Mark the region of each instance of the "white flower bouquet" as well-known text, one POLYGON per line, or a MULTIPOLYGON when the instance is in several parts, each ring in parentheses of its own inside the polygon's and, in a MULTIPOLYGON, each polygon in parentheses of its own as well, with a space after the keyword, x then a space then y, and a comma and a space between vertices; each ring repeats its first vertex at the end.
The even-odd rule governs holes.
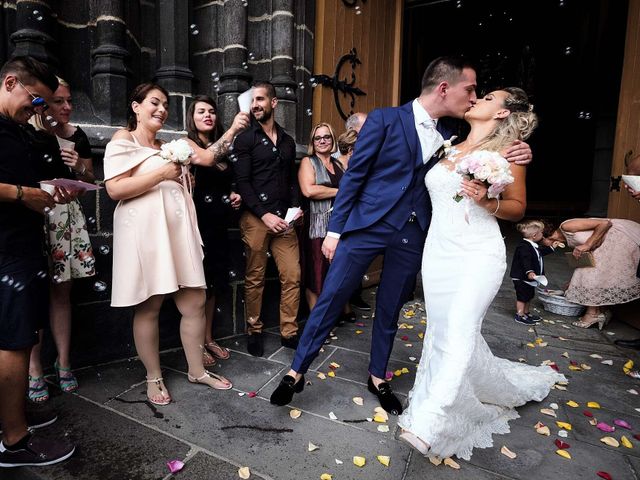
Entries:
POLYGON ((194 152, 186 141, 182 139, 178 139, 164 144, 161 147, 160 156, 164 159, 181 165, 185 165, 189 164, 190 158, 194 152))
MULTIPOLYGON (((475 179, 483 182, 488 187, 487 198, 498 198, 508 185, 513 183, 514 179, 510 171, 509 162, 498 153, 492 151, 480 150, 472 153, 464 157, 456 166, 456 172, 471 180, 475 179)), ((463 198, 460 194, 456 194, 453 198, 458 202, 463 198)))

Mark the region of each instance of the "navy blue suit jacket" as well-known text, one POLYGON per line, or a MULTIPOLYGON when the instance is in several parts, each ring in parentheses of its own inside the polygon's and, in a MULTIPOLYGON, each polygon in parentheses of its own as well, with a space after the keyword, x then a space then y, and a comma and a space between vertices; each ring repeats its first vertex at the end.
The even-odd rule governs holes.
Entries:
MULTIPOLYGON (((373 110, 369 115, 358 136, 349 165, 341 181, 329 224, 328 231, 342 234, 366 228, 381 220, 409 192, 417 165, 422 165, 422 153, 416 129, 412 106, 412 101, 399 107, 386 108, 373 110)), ((422 225, 429 225, 431 213, 431 207, 423 176, 413 183, 413 188, 423 190, 428 204, 416 212, 422 225)), ((445 139, 451 138, 450 132, 443 122, 438 121, 438 129, 445 139)), ((439 160, 435 154, 420 172, 425 174, 439 160)))

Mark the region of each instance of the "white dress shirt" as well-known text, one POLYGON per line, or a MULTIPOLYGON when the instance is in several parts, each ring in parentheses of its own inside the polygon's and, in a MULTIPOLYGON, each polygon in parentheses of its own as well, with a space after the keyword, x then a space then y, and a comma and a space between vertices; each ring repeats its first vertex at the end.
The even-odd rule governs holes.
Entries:
POLYGON ((427 163, 443 144, 444 140, 442 136, 436 129, 437 119, 433 119, 416 98, 412 104, 414 118, 416 130, 419 138, 423 157, 423 163, 427 163))

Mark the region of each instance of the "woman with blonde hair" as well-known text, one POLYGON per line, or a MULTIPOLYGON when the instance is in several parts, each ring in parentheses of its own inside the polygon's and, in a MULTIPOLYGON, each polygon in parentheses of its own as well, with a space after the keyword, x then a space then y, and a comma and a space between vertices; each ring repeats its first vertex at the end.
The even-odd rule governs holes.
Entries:
POLYGON ((302 159, 298 173, 298 179, 302 194, 309 200, 309 212, 308 219, 309 227, 307 232, 305 254, 306 297, 310 310, 314 307, 321 289, 329 267, 329 263, 322 253, 321 248, 325 237, 334 199, 338 191, 338 186, 345 169, 342 163, 330 155, 337 150, 336 139, 333 128, 327 123, 318 123, 311 130, 307 152, 308 156, 302 159))
MULTIPOLYGON (((50 288, 49 321, 54 342, 58 355, 54 365, 57 380, 62 392, 74 392, 78 387, 78 382, 71 370, 70 359, 71 321, 71 296, 72 280, 95 276, 95 260, 90 241, 85 217, 78 199, 66 204, 58 204, 46 215, 47 245, 50 262, 50 275, 52 280, 50 288)), ((91 148, 87 136, 81 128, 71 124, 72 98, 69 83, 58 77, 59 86, 48 101, 49 109, 32 117, 30 122, 40 134, 36 137, 43 142, 43 168, 48 179, 61 177, 90 182, 95 181, 91 156, 91 148)), ((47 384, 44 380, 41 356, 42 330, 39 343, 32 348, 29 370, 29 399, 37 403, 46 401, 49 396, 47 384)))
POLYGON ((467 111, 464 118, 472 127, 467 139, 454 148, 428 172, 425 179, 432 203, 433 214, 424 248, 422 271, 428 320, 423 349, 414 386, 409 395, 409 405, 399 419, 400 438, 425 455, 447 458, 454 455, 469 460, 473 449, 492 446, 492 434, 509 432, 508 421, 519 416, 514 408, 532 400, 540 401, 545 398, 554 384, 565 379, 549 367, 534 367, 498 358, 493 355, 481 333, 483 319, 501 285, 506 268, 505 247, 497 220, 517 221, 522 218, 526 208, 525 167, 507 163, 499 153, 516 140, 525 140, 538 123, 524 91, 518 88, 505 88, 488 93, 467 111), (460 170, 472 163, 501 165, 501 174, 491 181, 493 186, 501 179, 508 184, 507 172, 513 180, 500 195, 485 182, 465 178, 460 170))

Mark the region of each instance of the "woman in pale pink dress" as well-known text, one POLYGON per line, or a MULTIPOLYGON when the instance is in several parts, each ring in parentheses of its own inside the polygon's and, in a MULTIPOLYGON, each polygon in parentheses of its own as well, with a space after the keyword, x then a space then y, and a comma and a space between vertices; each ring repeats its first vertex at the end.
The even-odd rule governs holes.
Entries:
POLYGON ((146 82, 135 88, 131 97, 128 127, 115 133, 105 152, 104 168, 106 189, 110 197, 119 201, 114 214, 112 307, 136 306, 133 325, 136 350, 146 369, 147 377, 147 398, 156 405, 166 405, 172 400, 164 384, 160 368, 158 315, 165 295, 171 294, 181 315, 180 333, 188 367, 188 380, 193 383, 202 383, 217 389, 229 389, 232 385, 227 379, 209 372, 203 366, 202 347, 205 335, 205 280, 202 260, 203 253, 193 201, 186 185, 183 167, 160 157, 161 141, 155 137, 168 117, 168 94, 162 87, 146 82))
POLYGON ((587 307, 586 313, 573 325, 584 328, 597 324, 601 330, 609 318, 609 313, 601 307, 630 302, 640 297, 640 279, 636 276, 640 255, 640 224, 630 220, 618 219, 571 219, 562 223, 548 238, 567 243, 567 246, 573 248, 573 255, 577 258, 587 252, 592 252, 594 259, 595 267, 576 268, 565 294, 567 300, 587 307))

